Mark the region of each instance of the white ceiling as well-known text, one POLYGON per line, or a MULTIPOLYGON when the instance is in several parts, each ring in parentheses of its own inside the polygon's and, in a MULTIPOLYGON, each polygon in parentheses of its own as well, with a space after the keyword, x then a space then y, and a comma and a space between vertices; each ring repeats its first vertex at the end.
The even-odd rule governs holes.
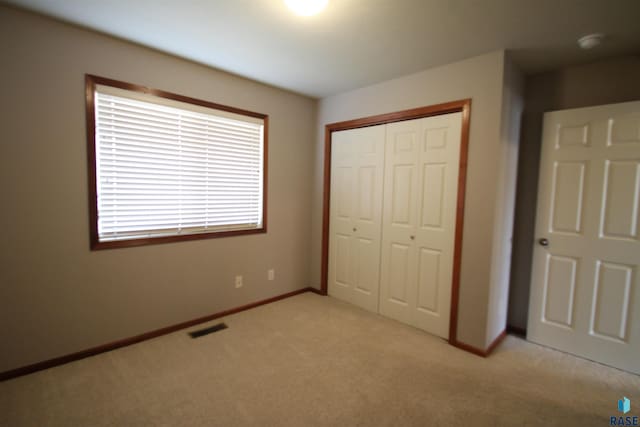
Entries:
POLYGON ((8 0, 14 4, 182 57, 276 86, 315 97, 322 97, 503 48, 513 51, 514 58, 526 72, 531 73, 615 55, 640 52, 640 0, 330 0, 329 5, 320 15, 309 18, 298 17, 289 11, 281 0, 8 0), (605 44, 591 51, 581 51, 575 43, 578 37, 594 32, 605 32, 608 36, 605 44))

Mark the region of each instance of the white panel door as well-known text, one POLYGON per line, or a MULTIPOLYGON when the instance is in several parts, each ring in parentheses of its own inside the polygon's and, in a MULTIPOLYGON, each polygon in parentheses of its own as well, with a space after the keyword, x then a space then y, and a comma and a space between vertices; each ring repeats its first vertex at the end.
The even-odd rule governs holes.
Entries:
POLYGON ((388 124, 386 142, 380 290, 380 313, 448 339, 455 234, 462 113, 454 113, 445 115, 388 124))
POLYGON ((640 191, 640 102, 629 103, 545 113, 540 172, 535 246, 533 263, 528 330, 529 340, 631 372, 640 373, 640 245, 638 228, 640 191))
POLYGON ((378 312, 380 246, 385 130, 384 125, 364 128, 332 132, 332 143, 329 247, 328 294, 374 312, 378 312))

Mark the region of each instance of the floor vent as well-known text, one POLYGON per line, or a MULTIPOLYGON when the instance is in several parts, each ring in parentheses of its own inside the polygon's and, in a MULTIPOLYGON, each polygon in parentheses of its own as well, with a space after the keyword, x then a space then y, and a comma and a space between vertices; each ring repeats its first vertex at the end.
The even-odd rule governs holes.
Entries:
POLYGON ((206 335, 222 330, 226 329, 229 327, 224 323, 219 323, 219 324, 199 330, 191 332, 188 332, 192 339, 193 338, 198 338, 202 336, 206 335))

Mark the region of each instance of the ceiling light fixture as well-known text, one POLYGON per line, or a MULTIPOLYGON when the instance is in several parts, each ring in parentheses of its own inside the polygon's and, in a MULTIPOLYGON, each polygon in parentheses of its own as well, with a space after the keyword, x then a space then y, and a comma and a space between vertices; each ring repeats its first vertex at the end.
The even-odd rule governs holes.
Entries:
POLYGON ((321 12, 328 4, 328 0, 284 0, 285 4, 296 14, 302 16, 310 16, 315 15, 321 12))
POLYGON ((604 38, 604 35, 600 33, 591 34, 581 37, 578 41, 578 45, 583 49, 587 50, 595 47, 601 44, 604 38))

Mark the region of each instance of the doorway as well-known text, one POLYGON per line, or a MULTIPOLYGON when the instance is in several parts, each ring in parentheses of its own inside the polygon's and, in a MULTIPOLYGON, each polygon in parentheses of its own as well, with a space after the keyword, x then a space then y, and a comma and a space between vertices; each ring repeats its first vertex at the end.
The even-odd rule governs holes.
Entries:
POLYGON ((625 103, 558 111, 545 114, 544 121, 536 219, 536 237, 533 261, 527 338, 532 341, 628 371, 640 373, 640 271, 640 236, 638 226, 640 218, 640 102, 625 103))
POLYGON ((451 285, 450 312, 448 326, 448 339, 451 344, 458 345, 456 338, 458 297, 464 208, 468 141, 469 140, 470 110, 471 100, 467 99, 433 106, 420 108, 326 125, 325 132, 324 193, 323 198, 323 228, 321 277, 321 292, 327 295, 328 287, 329 247, 331 195, 332 145, 332 134, 339 131, 362 128, 448 114, 459 112, 461 116, 460 139, 460 148, 458 164, 457 185, 457 193, 455 202, 455 227, 453 247, 453 258, 451 276, 451 285))

